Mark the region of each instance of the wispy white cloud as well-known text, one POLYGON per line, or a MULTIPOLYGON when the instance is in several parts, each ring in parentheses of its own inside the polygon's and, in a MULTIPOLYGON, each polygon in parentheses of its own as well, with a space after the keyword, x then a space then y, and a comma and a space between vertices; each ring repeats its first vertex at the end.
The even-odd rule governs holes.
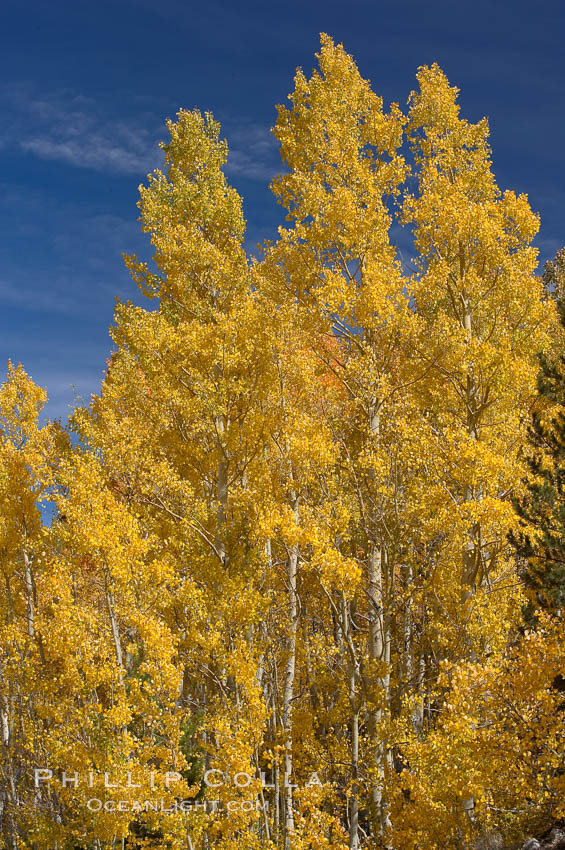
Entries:
POLYGON ((128 121, 116 117, 110 105, 74 92, 63 91, 39 95, 27 86, 17 86, 0 92, 0 101, 8 118, 0 138, 0 146, 15 148, 45 160, 63 162, 75 167, 126 175, 147 173, 159 165, 163 157, 158 144, 159 138, 164 136, 162 124, 156 115, 141 112, 133 115, 128 121))
MULTIPOLYGON (((46 161, 58 161, 74 167, 122 175, 144 175, 162 164, 163 156, 158 141, 168 135, 164 125, 164 115, 159 114, 155 103, 148 108, 136 100, 127 119, 116 114, 116 106, 72 91, 40 93, 24 85, 0 89, 0 104, 7 119, 0 133, 0 148, 13 148, 46 161)), ((267 127, 228 121, 227 132, 230 154, 226 170, 229 175, 268 183, 276 173, 278 164, 277 144, 267 127)))
POLYGON ((229 155, 226 170, 227 175, 241 176, 253 180, 261 181, 266 183, 270 182, 280 169, 280 158, 278 154, 278 144, 269 129, 263 126, 255 124, 237 127, 228 134, 229 155))
POLYGON ((104 137, 91 137, 87 139, 68 139, 61 141, 54 141, 48 138, 40 137, 21 142, 21 148, 25 151, 32 153, 43 159, 64 161, 73 166, 103 171, 109 170, 124 174, 136 173, 152 170, 156 163, 152 152, 144 155, 131 150, 122 145, 116 144, 104 137))

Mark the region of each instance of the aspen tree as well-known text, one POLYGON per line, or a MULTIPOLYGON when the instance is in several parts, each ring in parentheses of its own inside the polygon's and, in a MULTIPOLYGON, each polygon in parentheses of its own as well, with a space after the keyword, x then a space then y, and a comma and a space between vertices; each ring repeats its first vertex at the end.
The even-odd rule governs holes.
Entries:
POLYGON ((21 815, 27 796, 27 788, 23 788, 21 780, 29 768, 30 749, 37 724, 36 701, 33 694, 38 669, 44 661, 43 636, 37 616, 37 585, 42 564, 42 532, 41 503, 48 495, 52 476, 51 469, 55 443, 53 427, 40 425, 39 418, 47 399, 45 391, 34 384, 21 365, 15 367, 9 362, 7 379, 0 389, 0 499, 2 505, 0 527, 0 547, 3 591, 1 596, 0 645, 0 723, 2 747, 2 789, 0 793, 2 834, 5 846, 11 850, 21 847, 25 824, 21 824, 21 815))
MULTIPOLYGON (((223 171, 228 150, 211 115, 181 111, 176 122, 168 122, 171 140, 165 146, 165 171, 156 171, 140 189, 141 222, 155 250, 153 267, 130 256, 125 261, 142 292, 159 303, 156 311, 125 304, 118 305, 113 335, 116 346, 100 396, 94 401, 90 415, 80 414, 79 429, 89 444, 101 452, 105 477, 123 502, 140 515, 146 534, 155 535, 167 558, 176 561, 172 594, 163 615, 174 634, 179 670, 176 714, 198 724, 197 740, 205 768, 215 767, 229 775, 254 771, 265 711, 256 679, 262 647, 257 627, 265 604, 259 589, 265 567, 265 550, 252 521, 260 506, 262 450, 265 440, 265 405, 260 402, 271 362, 262 355, 268 344, 243 247, 245 228, 239 195, 227 184, 223 171)), ((196 812, 194 823, 209 820, 208 840, 227 846, 242 829, 251 843, 257 815, 234 808, 227 818, 212 818, 196 812)), ((247 790, 225 783, 219 794, 227 798, 258 792, 256 782, 247 790)))
MULTIPOLYGON (((391 612, 386 593, 394 567, 387 559, 383 525, 383 476, 387 461, 382 442, 382 419, 389 414, 388 403, 400 378, 392 375, 400 344, 399 328, 410 320, 402 273, 388 236, 391 219, 386 200, 395 196, 406 174, 405 160, 396 152, 402 141, 403 116, 394 104, 386 115, 381 99, 374 94, 342 47, 323 35, 318 68, 309 81, 298 71, 290 109, 280 107, 275 133, 281 144, 281 155, 290 172, 274 180, 273 189, 295 226, 284 231, 266 261, 279 264, 272 280, 278 281, 279 298, 286 292, 301 308, 299 319, 311 332, 313 351, 342 384, 351 401, 353 421, 346 423, 351 432, 340 439, 349 441, 356 431, 362 442, 346 446, 345 463, 360 464, 358 477, 352 469, 352 498, 358 501, 360 544, 364 552, 364 581, 368 604, 367 661, 361 665, 351 657, 350 682, 351 703, 352 771, 357 774, 359 739, 357 700, 363 687, 375 765, 370 779, 373 829, 383 831, 387 818, 383 789, 387 755, 380 739, 379 724, 388 711, 391 612), (334 352, 322 342, 331 333, 341 343, 334 352)), ((359 847, 357 823, 359 802, 354 794, 350 846, 359 847)), ((340 630, 351 639, 347 621, 351 615, 342 607, 340 630)))
POLYGON ((513 602, 501 588, 508 584, 509 554, 505 534, 514 521, 509 497, 520 476, 519 448, 523 439, 525 419, 535 391, 536 353, 549 344, 549 330, 555 321, 553 306, 543 296, 541 282, 535 275, 537 253, 531 244, 540 224, 524 196, 498 190, 492 171, 486 118, 474 125, 459 117, 456 88, 450 86, 441 69, 436 65, 418 70, 419 91, 411 96, 408 131, 415 154, 419 193, 404 200, 404 221, 413 226, 419 270, 412 283, 415 307, 424 324, 418 355, 431 366, 430 380, 422 385, 421 399, 428 410, 432 441, 429 450, 443 458, 438 466, 440 484, 448 500, 437 518, 451 516, 452 529, 442 561, 453 559, 456 540, 461 544, 460 599, 443 597, 443 602, 475 653, 497 641, 483 620, 487 598, 478 591, 489 589, 491 614, 505 621, 513 602))

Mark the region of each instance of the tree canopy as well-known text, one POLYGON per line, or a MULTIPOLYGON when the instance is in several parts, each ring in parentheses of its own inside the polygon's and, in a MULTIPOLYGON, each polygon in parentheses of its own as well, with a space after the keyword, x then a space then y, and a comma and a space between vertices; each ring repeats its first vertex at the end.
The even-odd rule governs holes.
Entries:
POLYGON ((487 119, 472 124, 461 116, 457 92, 437 65, 421 67, 406 110, 384 104, 341 45, 322 35, 317 67, 308 78, 300 69, 274 128, 284 167, 270 188, 286 213, 285 223, 255 258, 246 254, 243 202, 224 174, 229 148, 213 115, 182 109, 168 127, 164 164, 140 188, 140 222, 154 249, 153 260, 124 259, 148 306, 118 302, 111 332, 114 344, 99 393, 74 412, 67 427, 41 421, 46 396, 18 365, 0 389, 0 540, 4 592, 0 599, 1 828, 7 850, 135 848, 280 850, 468 847, 495 834, 507 839, 543 829, 565 817, 564 718, 556 678, 563 669, 564 386, 563 259, 560 253, 541 280, 533 241, 540 225, 525 196, 498 187, 493 173, 487 119), (535 622, 522 619, 528 599, 537 611, 535 622), (54 506, 53 522, 44 521, 46 504, 54 506))

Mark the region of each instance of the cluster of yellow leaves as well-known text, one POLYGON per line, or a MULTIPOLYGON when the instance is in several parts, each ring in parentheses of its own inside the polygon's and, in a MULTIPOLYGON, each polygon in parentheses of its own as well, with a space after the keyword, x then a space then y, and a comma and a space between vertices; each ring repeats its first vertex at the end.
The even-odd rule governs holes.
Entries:
POLYGON ((405 767, 397 778, 395 842, 406 848, 441 848, 452 842, 469 842, 491 832, 502 831, 509 838, 518 839, 525 834, 543 830, 564 816, 565 808, 565 775, 563 771, 563 754, 565 750, 565 716, 563 710, 563 694, 555 682, 565 665, 563 621, 542 618, 538 631, 524 634, 506 656, 486 659, 479 664, 461 664, 451 670, 448 694, 435 728, 424 740, 413 739, 404 751, 405 767))

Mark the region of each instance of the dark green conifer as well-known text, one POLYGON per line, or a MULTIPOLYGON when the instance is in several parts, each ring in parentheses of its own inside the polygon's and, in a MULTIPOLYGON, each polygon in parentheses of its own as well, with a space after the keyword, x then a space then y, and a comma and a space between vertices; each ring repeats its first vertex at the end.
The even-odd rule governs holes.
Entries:
MULTIPOLYGON (((525 563, 524 580, 532 595, 529 610, 541 607, 553 613, 565 611, 565 352, 555 357, 540 356, 540 370, 538 385, 541 401, 545 400, 553 409, 548 422, 546 404, 534 411, 528 433, 530 450, 527 460, 529 467, 525 495, 513 503, 523 523, 524 531, 510 537, 518 555, 525 563)), ((545 266, 543 279, 548 291, 556 298, 562 325, 565 330, 565 247, 545 266)))

